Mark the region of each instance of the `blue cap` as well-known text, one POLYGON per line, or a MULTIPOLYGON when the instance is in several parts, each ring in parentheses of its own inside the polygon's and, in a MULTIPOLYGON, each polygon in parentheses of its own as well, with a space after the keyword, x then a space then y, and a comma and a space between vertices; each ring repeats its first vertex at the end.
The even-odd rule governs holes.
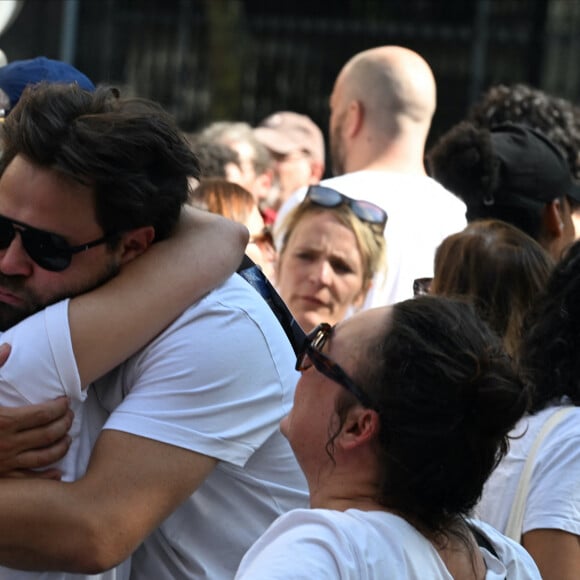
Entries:
POLYGON ((81 88, 91 91, 95 90, 95 86, 90 79, 70 64, 60 61, 49 59, 45 57, 39 57, 32 59, 14 61, 0 68, 0 87, 10 99, 10 109, 15 106, 26 87, 43 81, 54 83, 77 83, 81 88))

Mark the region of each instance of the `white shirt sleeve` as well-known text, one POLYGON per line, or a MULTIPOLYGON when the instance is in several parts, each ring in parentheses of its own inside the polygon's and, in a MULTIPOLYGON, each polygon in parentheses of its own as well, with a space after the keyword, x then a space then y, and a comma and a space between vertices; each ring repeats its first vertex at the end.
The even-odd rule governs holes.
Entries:
POLYGON ((82 390, 73 350, 68 317, 68 309, 69 299, 55 304, 29 317, 2 334, 1 341, 11 345, 11 352, 6 362, 0 369, 0 405, 15 406, 43 402, 66 394, 74 401, 83 401, 87 393, 82 390))
POLYGON ((580 536, 580 430, 577 423, 579 417, 576 411, 549 436, 540 449, 535 462, 526 505, 522 532, 538 529, 556 529, 580 536))
POLYGON ((266 532, 250 549, 243 558, 234 580, 334 580, 338 578, 342 580, 359 580, 361 569, 357 564, 356 558, 344 536, 339 533, 314 511, 304 510, 295 510, 278 518, 266 532))
POLYGON ((267 309, 254 307, 249 300, 261 304, 245 281, 241 280, 211 293, 188 311, 161 335, 120 369, 99 382, 99 392, 113 392, 123 388, 126 395, 110 416, 105 428, 127 432, 198 452, 241 467, 278 427, 279 420, 289 411, 296 375, 293 366, 293 353, 277 321, 267 309))

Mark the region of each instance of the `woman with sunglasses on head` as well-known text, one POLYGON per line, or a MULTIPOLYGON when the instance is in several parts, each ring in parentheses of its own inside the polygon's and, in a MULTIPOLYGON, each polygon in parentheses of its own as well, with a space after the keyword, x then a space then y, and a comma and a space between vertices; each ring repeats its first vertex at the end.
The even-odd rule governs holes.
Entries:
MULTIPOLYGON (((74 417, 70 431, 71 445, 67 454, 54 468, 34 475, 71 481, 77 477, 80 466, 85 466, 88 450, 81 451, 81 443, 78 437, 83 410, 82 403, 86 397, 88 385, 118 365, 145 345, 182 313, 188 307, 232 274, 242 258, 247 236, 245 229, 231 221, 191 208, 183 211, 177 230, 170 238, 154 244, 141 256, 128 263, 111 280, 89 292, 54 304, 22 321, 0 335, 0 340, 11 347, 11 354, 0 370, 0 406, 10 407, 42 402, 61 396, 69 398, 74 417), (213 248, 211 253, 199 251, 200 245, 213 248)), ((17 235, 31 260, 45 270, 64 271, 76 254, 89 248, 91 244, 72 248, 59 236, 2 218, 0 237, 10 241, 17 235)))
POLYGON ((382 265, 385 253, 385 242, 383 234, 388 215, 381 208, 369 202, 352 199, 332 189, 317 185, 310 187, 303 202, 288 215, 283 225, 284 236, 277 260, 275 278, 278 291, 301 326, 308 332, 322 321, 337 323, 362 306, 375 273, 382 265))
POLYGON ((486 525, 467 518, 488 476, 508 448, 507 434, 527 408, 528 396, 500 342, 466 302, 425 296, 357 314, 335 327, 323 324, 311 333, 296 364, 302 375, 296 388, 293 410, 281 424, 309 484, 311 510, 294 510, 277 519, 242 559, 236 579, 243 580, 398 578, 402 579, 517 580, 541 578, 525 550, 486 525))

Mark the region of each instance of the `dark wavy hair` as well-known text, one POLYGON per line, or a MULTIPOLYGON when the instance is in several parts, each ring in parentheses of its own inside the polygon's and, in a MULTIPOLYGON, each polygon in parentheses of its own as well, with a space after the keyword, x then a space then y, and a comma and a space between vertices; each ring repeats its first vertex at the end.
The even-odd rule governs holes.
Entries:
POLYGON ((516 358, 520 344, 524 321, 538 296, 544 289, 553 266, 553 259, 536 241, 514 226, 498 220, 482 220, 470 223, 464 230, 445 238, 436 251, 434 266, 434 278, 429 292, 438 295, 463 297, 472 301, 478 313, 502 339, 509 354, 516 358))
POLYGON ((507 195, 507 191, 500 186, 502 178, 499 161, 494 156, 490 132, 488 128, 482 127, 463 121, 452 128, 438 140, 428 153, 426 160, 429 174, 447 189, 463 200, 467 207, 466 217, 469 222, 481 219, 495 219, 504 221, 512 224, 536 240, 541 237, 543 203, 525 199, 520 196, 516 199, 507 195), (489 204, 485 202, 489 199, 494 199, 495 203, 489 204))
POLYGON ((66 177, 91 187, 94 192, 97 218, 105 233, 110 234, 148 225, 154 225, 156 240, 167 237, 175 225, 188 194, 188 177, 199 177, 198 161, 171 116, 156 103, 143 99, 121 99, 117 90, 101 86, 91 93, 75 85, 41 83, 26 89, 3 125, 3 153, 0 163, 0 176, 16 155, 22 155, 34 164, 51 169, 66 177))
POLYGON ((554 269, 548 281, 544 292, 539 299, 528 320, 522 342, 520 358, 527 377, 532 386, 532 399, 531 412, 538 412, 554 401, 567 395, 574 405, 580 407, 580 241, 576 241, 567 251, 564 256, 554 269))
POLYGON ((382 474, 379 502, 388 508, 396 510, 433 533, 448 533, 458 519, 467 515, 480 497, 484 483, 508 449, 508 433, 525 412, 528 405, 528 392, 497 337, 481 320, 471 305, 463 301, 440 297, 423 296, 395 304, 392 308, 391 320, 380 339, 368 342, 367 355, 359 361, 353 377, 372 398, 380 415, 379 451, 382 474))

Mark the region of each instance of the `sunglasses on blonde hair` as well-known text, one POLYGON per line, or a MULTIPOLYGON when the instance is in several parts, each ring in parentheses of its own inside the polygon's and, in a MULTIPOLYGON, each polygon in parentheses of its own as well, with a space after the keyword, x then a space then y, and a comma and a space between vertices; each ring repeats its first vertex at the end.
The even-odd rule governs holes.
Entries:
POLYGON ((345 195, 331 188, 320 185, 312 185, 308 188, 305 199, 316 205, 330 208, 337 207, 343 204, 347 205, 358 218, 362 221, 370 224, 379 226, 383 231, 388 219, 387 213, 380 207, 370 202, 363 200, 356 200, 345 195))

